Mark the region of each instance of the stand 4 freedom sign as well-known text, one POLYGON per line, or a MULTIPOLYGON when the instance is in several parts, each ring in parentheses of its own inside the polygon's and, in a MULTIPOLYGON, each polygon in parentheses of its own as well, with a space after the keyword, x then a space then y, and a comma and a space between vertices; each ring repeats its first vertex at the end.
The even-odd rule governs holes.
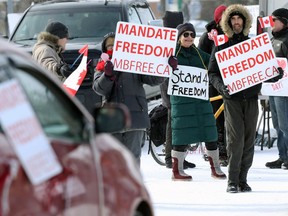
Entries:
POLYGON ((209 93, 208 91, 209 81, 207 72, 208 71, 201 68, 193 67, 188 66, 178 65, 178 70, 173 71, 171 75, 169 80, 168 89, 167 93, 170 95, 174 95, 181 96, 190 97, 199 99, 208 100, 209 93))
POLYGON ((284 73, 283 78, 276 82, 272 83, 269 82, 265 83, 262 84, 261 94, 263 95, 272 96, 288 96, 288 76, 287 59, 285 58, 277 58, 278 65, 284 70, 284 73))
POLYGON ((264 33, 257 36, 238 44, 232 46, 218 52, 216 52, 215 56, 225 85, 227 85, 229 90, 230 94, 233 94, 253 86, 261 83, 278 75, 279 73, 277 69, 278 65, 277 61, 268 33, 264 33))
POLYGON ((153 26, 136 24, 123 22, 118 22, 117 25, 113 51, 112 63, 114 64, 114 70, 154 76, 169 77, 172 70, 168 63, 168 57, 174 55, 177 40, 178 30, 176 29, 153 26))

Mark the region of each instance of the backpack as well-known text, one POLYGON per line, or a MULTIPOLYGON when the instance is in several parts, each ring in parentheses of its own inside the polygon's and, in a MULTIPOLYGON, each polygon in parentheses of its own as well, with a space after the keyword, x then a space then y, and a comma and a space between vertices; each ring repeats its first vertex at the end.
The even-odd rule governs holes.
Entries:
POLYGON ((150 144, 152 140, 153 144, 157 147, 165 143, 166 139, 166 128, 168 115, 168 111, 167 107, 166 107, 161 104, 152 109, 149 114, 150 122, 150 127, 147 131, 149 137, 150 139, 149 140, 150 144))

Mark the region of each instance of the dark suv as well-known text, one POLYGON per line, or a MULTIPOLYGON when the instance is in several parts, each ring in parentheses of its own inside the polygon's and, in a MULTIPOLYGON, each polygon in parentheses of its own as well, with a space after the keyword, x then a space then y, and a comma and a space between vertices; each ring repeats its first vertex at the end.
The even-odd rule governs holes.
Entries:
MULTIPOLYGON (((40 3, 33 5, 26 10, 9 39, 12 42, 24 48, 30 53, 32 50, 32 46, 36 43, 39 32, 43 31, 48 22, 53 21, 59 21, 68 26, 70 35, 69 41, 66 46, 66 50, 63 54, 66 62, 71 65, 73 70, 79 65, 81 58, 76 60, 79 55, 78 50, 86 44, 89 44, 88 61, 88 72, 85 79, 76 95, 76 96, 90 112, 97 101, 98 102, 100 97, 94 93, 91 87, 95 66, 101 54, 101 42, 104 35, 110 32, 114 32, 118 21, 124 21, 141 24, 148 24, 149 20, 154 20, 154 15, 148 3, 144 0, 130 0, 124 1, 118 0, 112 1, 82 0, 71 0, 69 1, 48 1, 44 3, 40 3)), ((155 95, 154 90, 147 87, 147 99, 155 95)), ((155 91, 158 91, 157 86, 155 91)))

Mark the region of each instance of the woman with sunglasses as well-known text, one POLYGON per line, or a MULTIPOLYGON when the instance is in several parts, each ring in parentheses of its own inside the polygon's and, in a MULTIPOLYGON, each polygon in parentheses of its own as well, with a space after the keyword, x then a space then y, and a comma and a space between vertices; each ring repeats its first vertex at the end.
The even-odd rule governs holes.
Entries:
MULTIPOLYGON (((207 153, 211 167, 211 176, 220 179, 226 179, 226 175, 222 171, 219 164, 219 151, 217 145, 218 134, 217 133, 216 123, 213 112, 212 106, 209 100, 203 100, 194 98, 179 96, 170 96, 171 107, 172 129, 172 159, 173 163, 172 168, 172 180, 192 180, 192 176, 185 173, 183 167, 183 162, 186 156, 186 149, 189 144, 200 142, 205 142, 207 153)), ((209 62, 210 55, 197 48, 194 44, 194 41, 196 34, 194 26, 190 23, 185 23, 177 26, 178 32, 178 41, 176 49, 176 58, 170 57, 169 62, 170 66, 176 71, 178 64, 188 66, 201 68, 207 70, 209 62)))

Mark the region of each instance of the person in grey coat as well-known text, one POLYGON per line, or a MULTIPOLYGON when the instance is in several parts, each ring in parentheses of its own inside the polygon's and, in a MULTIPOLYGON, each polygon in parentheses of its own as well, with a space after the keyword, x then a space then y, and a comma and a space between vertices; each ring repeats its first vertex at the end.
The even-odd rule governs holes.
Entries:
MULTIPOLYGON (((161 84, 165 79, 161 77, 143 75, 125 72, 117 71, 113 70, 113 63, 109 60, 107 60, 103 70, 96 70, 94 78, 93 88, 96 93, 105 97, 106 101, 109 102, 123 103, 128 107, 131 117, 131 127, 123 131, 117 133, 113 133, 113 136, 117 138, 135 157, 140 167, 141 148, 144 144, 145 140, 145 130, 150 127, 150 120, 148 114, 148 105, 145 92, 143 85, 146 84, 153 86, 161 84)), ((102 44, 103 50, 105 50, 105 42, 109 40, 105 35, 102 44)), ((110 37, 114 37, 114 34, 109 33, 110 37)))
POLYGON ((51 72, 56 76, 62 81, 71 74, 70 68, 64 61, 61 53, 64 52, 69 35, 68 29, 63 23, 59 22, 50 22, 46 27, 44 31, 39 34, 37 42, 33 47, 32 56, 38 63, 51 72))

